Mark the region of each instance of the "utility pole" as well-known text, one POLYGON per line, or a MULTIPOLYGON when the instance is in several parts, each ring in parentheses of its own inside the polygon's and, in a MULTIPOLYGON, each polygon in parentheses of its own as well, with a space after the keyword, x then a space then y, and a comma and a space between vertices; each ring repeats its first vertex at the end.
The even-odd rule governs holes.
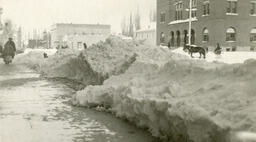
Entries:
POLYGON ((188 43, 190 46, 191 44, 191 34, 192 20, 192 0, 189 0, 189 23, 188 36, 189 34, 188 38, 189 36, 188 43))

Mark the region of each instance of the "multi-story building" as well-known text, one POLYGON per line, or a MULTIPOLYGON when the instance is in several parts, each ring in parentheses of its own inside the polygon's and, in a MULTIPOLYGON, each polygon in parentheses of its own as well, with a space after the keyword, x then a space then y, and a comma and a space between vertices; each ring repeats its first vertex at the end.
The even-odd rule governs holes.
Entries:
POLYGON ((81 49, 83 47, 83 43, 86 43, 88 46, 95 43, 105 39, 110 35, 111 31, 111 27, 110 25, 106 25, 94 24, 96 25, 88 24, 56 24, 52 27, 51 34, 51 46, 54 48, 65 45, 67 45, 72 48, 77 48, 81 49))
MULTIPOLYGON (((211 49, 215 48, 217 43, 220 43, 220 45, 228 50, 256 50, 256 0, 192 0, 192 22, 191 39, 191 43, 199 46, 208 47, 211 49)), ((169 45, 173 47, 177 47, 182 46, 186 43, 188 43, 188 39, 189 5, 189 0, 157 0, 157 44, 160 45, 160 44, 169 45)))

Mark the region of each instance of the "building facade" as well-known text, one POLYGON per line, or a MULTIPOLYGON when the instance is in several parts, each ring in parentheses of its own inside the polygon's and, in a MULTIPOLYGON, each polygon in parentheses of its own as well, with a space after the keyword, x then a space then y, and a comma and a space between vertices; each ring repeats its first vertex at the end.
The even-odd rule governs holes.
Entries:
MULTIPOLYGON (((218 43, 227 50, 241 50, 245 51, 252 50, 256 49, 256 0, 192 0, 192 22, 191 39, 191 43, 200 46, 207 47, 211 49, 215 48, 217 43, 218 43)), ((178 47, 182 46, 186 43, 188 43, 188 36, 189 0, 157 0, 157 44, 169 45, 172 47, 178 47)))
POLYGON ((137 41, 138 40, 144 41, 145 44, 152 45, 156 45, 156 29, 146 29, 144 30, 139 30, 135 32, 134 37, 137 41))
POLYGON ((85 43, 89 46, 102 40, 104 40, 110 35, 111 31, 111 26, 109 25, 103 25, 97 24, 93 25, 87 24, 56 24, 52 27, 51 34, 51 46, 54 48, 58 48, 58 47, 67 45, 71 48, 76 48, 81 49, 83 44, 84 43, 85 43))
POLYGON ((154 23, 156 22, 152 23, 146 28, 148 29, 142 29, 135 31, 134 38, 134 39, 144 41, 145 44, 154 45, 156 45, 156 23, 154 23))

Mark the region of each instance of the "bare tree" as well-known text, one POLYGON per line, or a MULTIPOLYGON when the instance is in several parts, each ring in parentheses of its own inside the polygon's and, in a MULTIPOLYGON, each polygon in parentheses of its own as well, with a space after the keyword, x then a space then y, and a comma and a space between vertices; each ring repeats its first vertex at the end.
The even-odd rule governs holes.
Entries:
POLYGON ((121 24, 122 34, 123 35, 127 35, 127 28, 126 17, 124 16, 121 24))
POLYGON ((13 38, 15 32, 15 28, 13 22, 12 21, 8 19, 8 21, 7 19, 4 23, 2 35, 2 40, 1 38, 2 42, 6 42, 10 36, 11 37, 13 38))
POLYGON ((129 32, 128 36, 133 37, 134 31, 134 29, 133 16, 131 12, 130 17, 129 28, 129 32))
POLYGON ((151 8, 150 11, 149 16, 150 22, 156 22, 156 9, 155 8, 151 8))
POLYGON ((141 23, 140 19, 141 21, 141 17, 139 11, 139 7, 137 7, 137 13, 135 15, 135 24, 134 22, 135 26, 135 29, 138 30, 141 28, 140 21, 141 23))

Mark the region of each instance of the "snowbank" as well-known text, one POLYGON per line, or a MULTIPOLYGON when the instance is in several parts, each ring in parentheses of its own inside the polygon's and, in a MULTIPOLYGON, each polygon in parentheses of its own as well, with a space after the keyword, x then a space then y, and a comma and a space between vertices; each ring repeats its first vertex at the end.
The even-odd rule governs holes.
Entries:
POLYGON ((43 53, 47 53, 47 55, 54 55, 57 51, 57 49, 35 49, 27 48, 26 50, 25 48, 24 54, 27 54, 31 52, 35 52, 40 53, 38 52, 43 53))
MULTIPOLYGON (((221 55, 217 55, 212 52, 208 52, 205 60, 208 62, 221 62, 229 64, 243 63, 245 61, 249 59, 256 59, 256 52, 245 52, 237 51, 235 52, 222 52, 222 54, 221 55)), ((179 48, 172 51, 174 53, 176 53, 190 57, 190 55, 186 52, 183 51, 183 48, 179 48)), ((199 54, 195 53, 194 56, 197 57, 193 59, 198 60, 199 54)))
POLYGON ((98 44, 94 44, 87 49, 82 51, 71 49, 60 49, 53 55, 54 51, 47 52, 44 50, 32 50, 27 51, 19 58, 19 62, 23 63, 29 66, 43 74, 43 76, 51 78, 64 78, 77 81, 85 85, 97 85, 102 84, 105 79, 112 75, 117 75, 122 73, 135 61, 137 56, 130 47, 132 47, 137 43, 130 41, 132 42, 124 42, 119 38, 110 37, 104 42, 99 42, 98 44), (45 51, 50 56, 46 59, 42 58, 45 51))
POLYGON ((143 46, 136 49, 138 55, 137 59, 126 72, 117 76, 113 76, 108 79, 101 86, 89 86, 75 95, 72 100, 73 105, 94 107, 95 106, 103 106, 109 109, 119 117, 125 118, 141 127, 149 128, 153 135, 171 141, 177 141, 181 142, 189 140, 197 142, 209 141, 210 142, 227 142, 233 140, 232 133, 238 131, 249 131, 256 132, 256 114, 252 113, 256 106, 255 100, 256 100, 255 92, 256 60, 248 60, 242 64, 229 65, 221 63, 209 63, 199 60, 192 60, 181 55, 168 53, 168 49, 156 48, 143 48, 143 46))
MULTIPOLYGON (((256 132, 256 114, 252 113, 255 109, 256 105, 255 87, 256 83, 256 60, 247 60, 241 64, 226 64, 213 61, 214 56, 209 53, 207 63, 203 60, 191 60, 191 57, 183 56, 188 54, 178 49, 172 52, 168 49, 143 45, 135 41, 125 41, 120 38, 110 37, 106 41, 95 44, 86 50, 82 51, 71 50, 69 49, 59 50, 47 59, 43 59, 42 52, 31 52, 23 56, 20 60, 20 62, 32 65, 46 77, 58 77, 70 79, 78 81, 84 84, 86 88, 78 92, 72 99, 73 104, 79 106, 87 106, 91 107, 102 106, 108 108, 119 117, 125 118, 141 127, 149 128, 153 135, 171 141, 184 142, 190 140, 196 142, 227 142, 233 140, 233 132, 242 131, 249 132, 247 131, 256 132)), ((223 57, 220 61, 228 62, 235 53, 227 53, 229 57, 223 57)), ((239 57, 237 62, 241 62, 248 58, 239 57)))

